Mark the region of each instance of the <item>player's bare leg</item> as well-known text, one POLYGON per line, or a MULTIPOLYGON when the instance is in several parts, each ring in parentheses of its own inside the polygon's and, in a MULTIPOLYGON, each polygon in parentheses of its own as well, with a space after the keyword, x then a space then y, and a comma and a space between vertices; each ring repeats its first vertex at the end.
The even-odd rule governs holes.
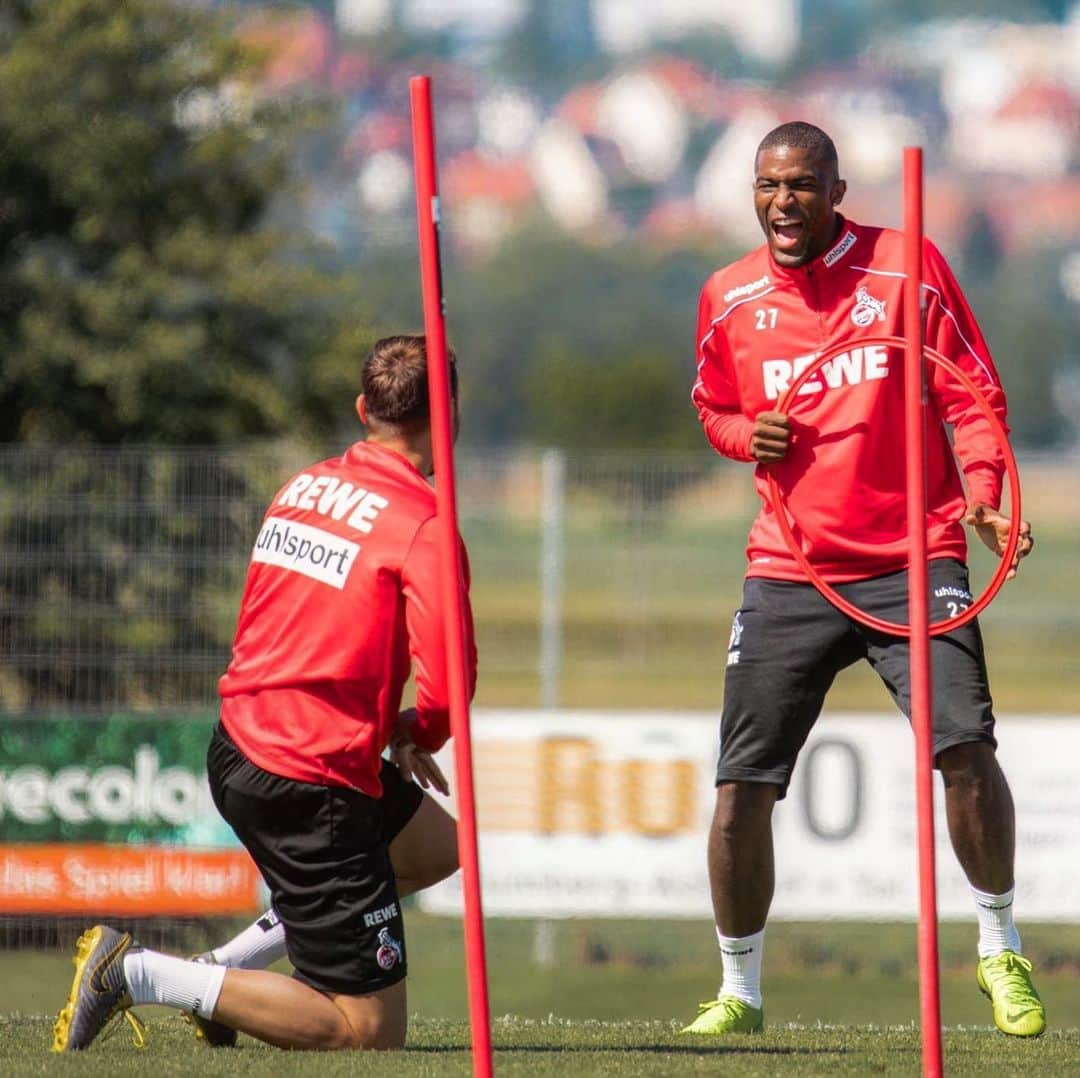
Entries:
POLYGON ((399 897, 404 897, 434 885, 453 874, 459 868, 456 821, 431 796, 425 795, 417 811, 389 846, 399 897))
MULTIPOLYGON (((347 1048, 394 1049, 404 1046, 407 1024, 406 979, 366 995, 325 994, 282 974, 253 970, 242 970, 185 960, 141 948, 129 935, 100 924, 81 935, 75 958, 76 972, 69 995, 54 1024, 53 1052, 86 1050, 116 1013, 129 1013, 133 1006, 156 1003, 189 1011, 282 1048, 331 1050, 347 1048)), ((144 1043, 141 1024, 134 1020, 137 1044, 144 1043)))
POLYGON ((761 954, 765 924, 774 891, 774 863, 771 818, 779 788, 771 783, 727 782, 719 784, 708 846, 708 864, 714 913, 724 976, 717 998, 700 1003, 698 1016, 681 1032, 711 1036, 760 1031, 765 1026, 760 989, 761 954))
POLYGON ((708 868, 715 920, 719 930, 724 936, 741 937, 760 931, 764 926, 773 895, 775 875, 771 818, 779 788, 771 783, 725 782, 717 787, 716 803, 708 841, 708 868))
POLYGON ((1012 796, 993 749, 983 742, 956 746, 941 753, 937 761, 944 779, 947 818, 953 847, 972 888, 979 920, 977 984, 991 1001, 995 1023, 1003 1032, 1017 1036, 1039 1036, 1046 1028, 1045 1010, 1031 979, 1032 965, 1021 953, 1021 941, 1013 919, 1015 820, 1012 796))
POLYGON ((326 995, 290 977, 271 972, 229 969, 226 974, 213 1015, 215 1020, 278 1047, 292 1049, 327 1050, 350 1048, 396 1049, 404 1046, 407 1024, 406 985, 404 980, 388 988, 364 996, 326 995))
POLYGON ((948 748, 940 754, 937 761, 944 781, 946 813, 951 841, 958 860, 972 886, 984 892, 999 894, 1014 888, 1015 821, 1012 795, 993 748, 985 743, 969 743, 948 748))

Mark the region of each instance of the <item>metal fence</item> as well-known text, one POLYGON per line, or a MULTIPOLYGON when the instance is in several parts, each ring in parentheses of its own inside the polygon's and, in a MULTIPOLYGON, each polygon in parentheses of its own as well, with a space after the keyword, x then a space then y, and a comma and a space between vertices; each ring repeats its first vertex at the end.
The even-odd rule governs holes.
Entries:
MULTIPOLYGON (((458 460, 461 525, 470 551, 481 666, 478 703, 492 706, 717 708, 729 623, 740 593, 745 534, 756 507, 750 468, 721 460, 705 450, 699 453, 619 453, 503 452, 463 453, 458 460)), ((0 456, 0 713, 205 710, 215 705, 216 681, 226 664, 250 547, 268 498, 288 474, 318 455, 306 447, 275 445, 226 450, 195 450, 2 447, 0 456)), ((1080 711, 1080 546, 1074 537, 1080 514, 1080 470, 1074 462, 1022 461, 1026 515, 1035 522, 1038 551, 983 618, 998 706, 1029 711, 1080 711)), ((856 673, 833 692, 839 706, 888 707, 887 699, 872 680, 856 673)), ((990 564, 974 554, 975 581, 990 577, 990 564)))

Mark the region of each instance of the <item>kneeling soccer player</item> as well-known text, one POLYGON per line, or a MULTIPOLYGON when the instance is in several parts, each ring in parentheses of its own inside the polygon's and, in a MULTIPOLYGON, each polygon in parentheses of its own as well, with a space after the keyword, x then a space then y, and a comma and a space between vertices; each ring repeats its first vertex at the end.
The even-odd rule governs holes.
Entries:
MULTIPOLYGON (((267 886, 295 976, 204 961, 188 961, 141 948, 127 935, 100 924, 80 937, 71 992, 54 1025, 53 1051, 85 1050, 112 1017, 144 1002, 175 1006, 222 1030, 239 1030, 283 1049, 401 1048, 406 1037, 406 953, 400 898, 449 874, 457 866, 453 820, 409 778, 446 787, 431 756, 450 735, 434 492, 426 480, 433 470, 424 337, 398 336, 378 341, 363 366, 357 411, 369 434, 340 457, 316 463, 292 478, 274 497, 254 545, 229 668, 221 680, 221 718, 208 751, 208 772, 215 803, 258 865, 267 886), (400 711, 402 688, 415 665, 416 708, 400 711), (397 766, 380 758, 389 746, 397 766)), ((462 592, 470 693, 475 685, 475 655, 464 549, 462 592)), ((259 959, 276 958, 272 923, 259 959)), ((457 429, 456 370, 452 359, 451 380, 457 429)))

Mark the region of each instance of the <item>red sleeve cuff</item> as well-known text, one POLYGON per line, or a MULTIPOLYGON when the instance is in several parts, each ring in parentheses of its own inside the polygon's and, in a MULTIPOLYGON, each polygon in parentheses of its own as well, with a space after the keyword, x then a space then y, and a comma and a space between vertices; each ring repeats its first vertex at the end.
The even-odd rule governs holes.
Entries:
POLYGON ((988 464, 978 464, 964 468, 968 489, 969 504, 982 504, 996 510, 1000 508, 1002 488, 1002 476, 1000 470, 988 464))
POLYGON ((442 748, 449 738, 449 712, 445 710, 418 712, 418 715, 410 730, 413 741, 422 751, 434 753, 442 748))

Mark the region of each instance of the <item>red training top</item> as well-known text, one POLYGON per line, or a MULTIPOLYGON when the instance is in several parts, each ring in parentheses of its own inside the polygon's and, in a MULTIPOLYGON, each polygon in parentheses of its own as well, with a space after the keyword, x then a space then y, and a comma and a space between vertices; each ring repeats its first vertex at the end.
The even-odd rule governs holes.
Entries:
MULTIPOLYGON (((381 795, 380 756, 390 739, 412 660, 416 665, 416 719, 412 736, 419 747, 435 752, 450 736, 442 603, 440 599, 435 492, 404 456, 374 443, 358 441, 343 456, 316 463, 290 479, 272 500, 254 545, 230 665, 220 681, 222 723, 241 751, 256 765, 274 774, 302 781, 354 787, 375 798, 381 795)), ((475 686, 476 655, 468 593, 468 566, 462 545, 463 596, 470 696, 475 686)))
MULTIPOLYGON (((786 388, 816 357, 833 346, 850 345, 803 385, 790 407, 792 439, 787 456, 773 467, 804 553, 825 580, 838 583, 905 569, 907 558, 902 347, 859 346, 861 338, 903 335, 903 235, 895 230, 864 227, 841 218, 839 237, 832 247, 810 263, 792 270, 776 265, 766 244, 709 277, 700 296, 698 378, 691 395, 709 441, 719 453, 737 460, 752 461, 749 446, 756 414, 775 409, 786 388)), ((986 418, 966 390, 937 364, 928 366, 927 472, 928 556, 966 559, 965 496, 944 423, 953 425, 956 452, 965 473, 970 501, 998 508, 1004 467, 1002 451, 986 418)), ((1006 401, 990 353, 961 291, 939 250, 924 241, 925 342, 957 364, 976 383, 1004 425, 1006 401)), ((755 482, 764 504, 748 535, 748 575, 802 581, 806 578, 786 547, 769 500, 765 465, 757 465, 755 482)))

